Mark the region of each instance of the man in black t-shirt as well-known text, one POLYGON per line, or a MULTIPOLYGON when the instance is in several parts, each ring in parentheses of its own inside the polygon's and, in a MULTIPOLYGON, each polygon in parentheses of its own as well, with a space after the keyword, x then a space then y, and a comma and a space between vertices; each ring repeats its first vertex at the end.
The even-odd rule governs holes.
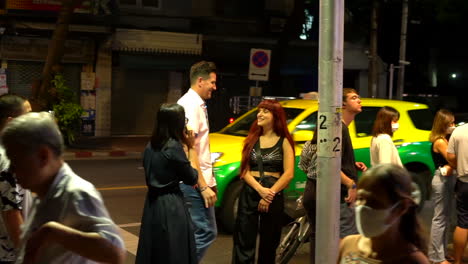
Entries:
POLYGON ((357 170, 366 171, 367 169, 366 165, 362 162, 356 162, 355 159, 353 148, 348 128, 349 124, 354 120, 355 116, 361 112, 362 110, 360 97, 354 89, 344 87, 343 91, 342 140, 341 178, 340 221, 340 239, 344 238, 345 236, 358 233, 355 224, 354 204, 356 197, 356 192, 357 170))

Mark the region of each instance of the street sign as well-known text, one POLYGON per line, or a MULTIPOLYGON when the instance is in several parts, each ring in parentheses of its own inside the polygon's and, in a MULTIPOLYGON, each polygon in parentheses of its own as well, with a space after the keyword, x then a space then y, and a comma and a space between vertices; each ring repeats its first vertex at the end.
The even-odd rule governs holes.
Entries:
POLYGON ((250 56, 249 74, 248 75, 250 80, 263 81, 268 81, 269 75, 269 71, 271 56, 271 50, 261 49, 251 49, 250 56))

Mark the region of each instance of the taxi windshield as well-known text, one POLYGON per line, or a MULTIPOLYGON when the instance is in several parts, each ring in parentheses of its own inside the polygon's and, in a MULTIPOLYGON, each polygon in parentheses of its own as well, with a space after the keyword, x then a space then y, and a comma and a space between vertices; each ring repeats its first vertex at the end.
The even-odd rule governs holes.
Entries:
MULTIPOLYGON (((253 111, 236 122, 231 126, 225 128, 218 133, 236 136, 243 136, 243 137, 247 136, 247 135, 252 124, 257 118, 257 111, 253 111)), ((293 120, 301 113, 305 110, 304 109, 294 108, 286 108, 285 106, 284 110, 285 110, 287 120, 286 120, 288 124, 293 120)))

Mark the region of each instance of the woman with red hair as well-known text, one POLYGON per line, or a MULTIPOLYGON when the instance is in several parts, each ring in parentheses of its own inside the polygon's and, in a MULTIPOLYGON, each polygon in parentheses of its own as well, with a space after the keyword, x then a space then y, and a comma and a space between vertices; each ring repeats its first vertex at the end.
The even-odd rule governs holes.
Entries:
POLYGON ((234 245, 232 263, 254 263, 255 257, 257 232, 260 236, 258 263, 275 263, 276 249, 280 242, 284 201, 282 190, 287 187, 294 175, 294 142, 287 128, 286 117, 284 110, 277 100, 264 100, 258 106, 257 120, 253 122, 248 135, 244 142, 241 165, 241 178, 246 182, 240 194, 235 228, 233 237, 234 245))

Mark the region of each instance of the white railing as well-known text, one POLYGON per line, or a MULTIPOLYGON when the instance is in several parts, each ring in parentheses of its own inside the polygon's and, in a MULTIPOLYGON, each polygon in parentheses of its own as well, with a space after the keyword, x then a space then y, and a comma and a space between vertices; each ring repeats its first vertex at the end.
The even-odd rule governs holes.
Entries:
POLYGON ((271 99, 281 101, 287 100, 296 99, 295 97, 291 97, 271 96, 234 96, 230 98, 229 103, 231 109, 234 114, 239 114, 244 113, 257 106, 262 100, 271 99))

